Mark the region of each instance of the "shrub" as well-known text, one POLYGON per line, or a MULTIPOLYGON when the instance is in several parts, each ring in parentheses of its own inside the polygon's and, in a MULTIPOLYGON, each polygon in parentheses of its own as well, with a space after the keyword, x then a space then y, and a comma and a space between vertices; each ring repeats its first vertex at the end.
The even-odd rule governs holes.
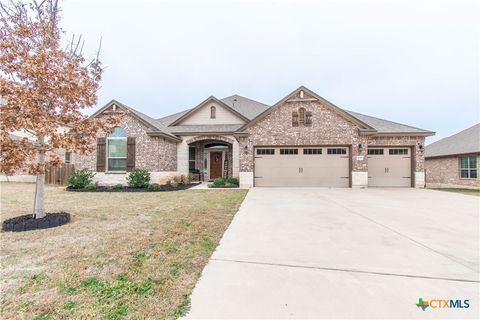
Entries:
POLYGON ((92 178, 94 177, 95 173, 87 169, 83 169, 79 170, 76 170, 72 172, 68 179, 68 188, 75 189, 81 189, 92 183, 92 178))
POLYGON ((157 183, 151 183, 153 184, 149 184, 148 188, 149 190, 153 190, 156 191, 161 190, 161 185, 157 183))
POLYGON ((226 184, 233 185, 234 185, 238 186, 239 184, 239 182, 237 178, 228 178, 226 182, 226 184))
POLYGON ((121 184, 117 184, 112 187, 114 190, 121 190, 125 187, 121 184))
POLYGON ((129 173, 129 174, 127 178, 127 182, 129 187, 134 188, 147 188, 149 184, 150 180, 150 174, 148 171, 141 169, 136 169, 129 173))
POLYGON ((215 179, 213 183, 214 186, 224 186, 225 184, 225 179, 222 177, 215 179))
POLYGON ((177 188, 179 185, 179 183, 175 178, 173 179, 169 182, 169 185, 173 188, 177 188))
POLYGON ((84 188, 86 190, 95 190, 97 187, 95 183, 91 183, 87 184, 84 188))
POLYGON ((190 174, 186 175, 182 175, 180 178, 181 180, 181 184, 185 185, 189 185, 191 183, 192 179, 192 175, 190 174))

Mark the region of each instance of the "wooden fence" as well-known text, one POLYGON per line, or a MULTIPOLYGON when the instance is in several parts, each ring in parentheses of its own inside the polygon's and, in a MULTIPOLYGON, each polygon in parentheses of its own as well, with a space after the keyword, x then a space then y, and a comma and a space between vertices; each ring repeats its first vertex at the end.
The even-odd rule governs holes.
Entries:
POLYGON ((74 170, 75 169, 73 164, 61 164, 63 165, 57 167, 51 166, 47 166, 45 173, 45 184, 62 185, 67 185, 68 181, 68 178, 70 175, 74 170))

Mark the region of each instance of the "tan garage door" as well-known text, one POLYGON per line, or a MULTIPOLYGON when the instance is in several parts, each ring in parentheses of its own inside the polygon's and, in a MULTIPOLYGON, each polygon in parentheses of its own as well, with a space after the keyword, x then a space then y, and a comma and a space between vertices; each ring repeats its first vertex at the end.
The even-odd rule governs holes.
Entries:
POLYGON ((346 147, 298 147, 266 148, 256 147, 255 152, 255 186, 282 187, 349 187, 349 149, 346 147))
POLYGON ((411 148, 397 148, 368 148, 368 176, 369 186, 378 187, 411 187, 411 148))

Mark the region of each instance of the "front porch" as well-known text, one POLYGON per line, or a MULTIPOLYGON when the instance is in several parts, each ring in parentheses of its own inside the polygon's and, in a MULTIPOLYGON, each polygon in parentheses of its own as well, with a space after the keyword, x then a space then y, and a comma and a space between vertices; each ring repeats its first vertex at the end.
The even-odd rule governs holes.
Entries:
MULTIPOLYGON (((238 144, 234 137, 216 136, 199 136, 185 139, 183 144, 185 148, 181 148, 189 155, 186 159, 182 161, 182 166, 188 168, 188 173, 193 174, 195 180, 202 181, 210 181, 222 177, 227 178, 238 177, 238 166, 239 162, 238 151, 238 144), (184 165, 186 161, 188 166, 184 165)), ((179 165, 180 163, 180 153, 179 155, 179 165)))

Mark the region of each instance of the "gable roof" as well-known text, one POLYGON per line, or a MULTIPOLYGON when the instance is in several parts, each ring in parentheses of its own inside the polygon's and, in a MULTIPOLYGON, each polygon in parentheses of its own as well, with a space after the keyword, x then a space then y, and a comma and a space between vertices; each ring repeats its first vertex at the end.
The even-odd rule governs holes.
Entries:
POLYGON ((183 114, 171 123, 170 126, 174 126, 180 123, 180 122, 188 117, 196 111, 201 108, 207 103, 213 101, 217 103, 231 112, 243 120, 247 122, 250 120, 233 108, 228 105, 222 101, 213 96, 211 96, 199 104, 195 107, 189 110, 183 114))
MULTIPOLYGON (((219 100, 248 119, 247 122, 253 119, 260 114, 271 107, 266 104, 238 95, 234 95, 226 97, 219 100)), ((184 116, 184 115, 189 112, 194 108, 191 108, 180 112, 157 119, 159 121, 165 126, 169 126, 176 122, 179 118, 184 116)))
POLYGON ((132 114, 133 116, 152 130, 153 131, 148 133, 150 133, 172 139, 176 141, 181 141, 178 137, 172 134, 169 129, 157 120, 152 118, 147 115, 113 99, 103 107, 93 114, 91 117, 95 117, 101 114, 105 110, 109 108, 113 105, 115 105, 126 110, 132 114))
POLYGON ((425 157, 437 157, 451 155, 455 155, 473 153, 480 153, 480 123, 475 125, 449 137, 444 138, 428 145, 425 151, 425 157))
POLYGON ((149 132, 149 134, 162 135, 180 141, 176 135, 190 133, 240 133, 247 128, 264 118, 269 114, 277 107, 290 99, 295 100, 294 94, 302 90, 313 99, 306 98, 306 101, 318 100, 338 114, 358 126, 361 132, 373 134, 392 135, 399 135, 403 134, 408 135, 429 136, 434 134, 434 132, 383 119, 378 118, 342 109, 303 86, 301 86, 271 107, 266 104, 238 95, 234 95, 220 99, 211 96, 195 107, 170 115, 158 119, 154 119, 140 112, 117 101, 113 100, 101 109, 96 112, 93 116, 98 114, 112 105, 115 104, 126 109, 139 119, 151 127, 154 132, 149 132), (209 101, 214 101, 226 108, 236 115, 243 119, 247 123, 242 125, 226 125, 222 124, 214 125, 177 125, 184 119, 208 102, 209 101))
POLYGON ((240 130, 242 131, 249 127, 253 125, 267 116, 285 102, 287 101, 298 92, 302 90, 309 95, 320 101, 332 110, 347 120, 359 126, 361 130, 374 132, 375 129, 362 121, 358 119, 344 110, 338 107, 332 103, 318 95, 304 86, 301 86, 295 90, 279 101, 274 105, 270 108, 266 110, 250 122, 243 126, 240 130))

